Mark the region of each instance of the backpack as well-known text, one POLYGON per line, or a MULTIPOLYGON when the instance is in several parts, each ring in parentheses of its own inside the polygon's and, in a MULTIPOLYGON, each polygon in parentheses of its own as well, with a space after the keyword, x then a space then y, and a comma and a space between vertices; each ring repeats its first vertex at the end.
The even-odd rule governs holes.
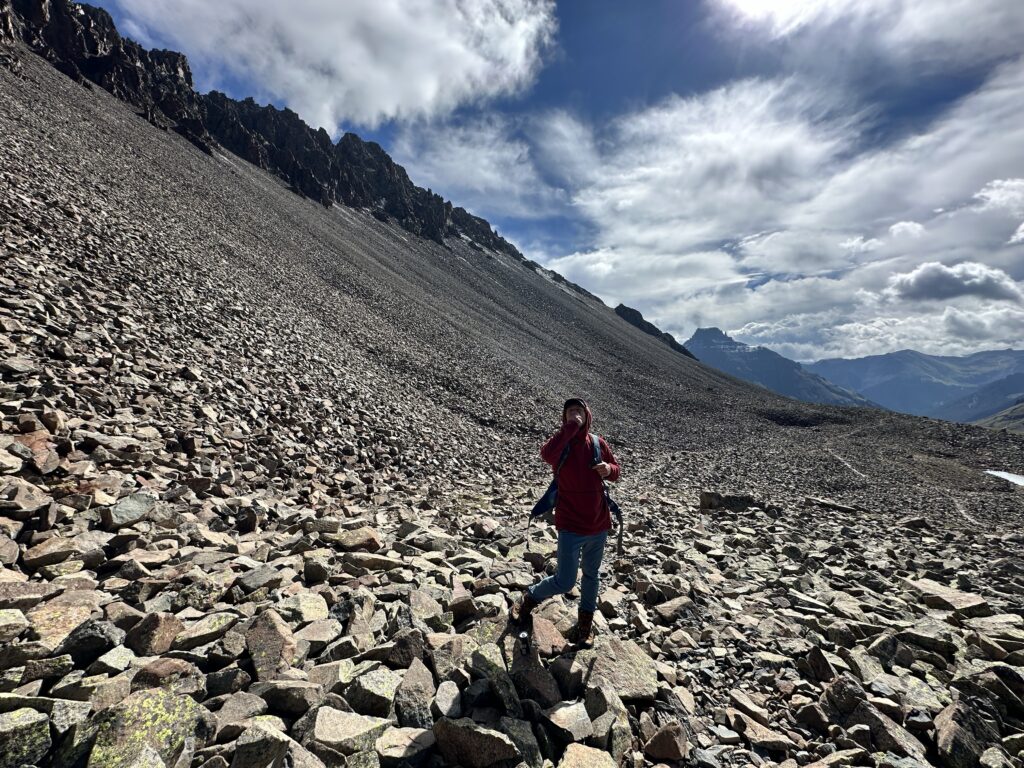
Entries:
MULTIPOLYGON (((557 480, 559 472, 567 459, 571 449, 571 442, 564 447, 554 472, 554 476, 547 489, 531 510, 527 523, 526 538, 527 550, 529 550, 529 526, 533 519, 542 515, 550 513, 555 509, 557 502, 557 480)), ((603 497, 606 505, 612 514, 614 514, 618 523, 618 554, 622 554, 623 521, 621 509, 618 504, 611 498, 607 484, 602 477, 603 497)), ((592 434, 592 441, 593 455, 592 466, 602 462, 600 436, 592 434)))

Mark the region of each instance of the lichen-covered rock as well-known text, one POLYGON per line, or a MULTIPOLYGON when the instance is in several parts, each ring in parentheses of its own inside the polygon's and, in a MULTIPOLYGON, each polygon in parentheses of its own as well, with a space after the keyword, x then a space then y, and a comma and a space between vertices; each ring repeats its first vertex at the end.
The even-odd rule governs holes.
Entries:
POLYGON ((513 763, 521 759, 521 754, 511 739, 505 734, 478 724, 467 717, 456 720, 441 718, 435 723, 433 731, 440 751, 448 762, 468 768, 488 768, 492 766, 513 763))
POLYGON ((296 644, 291 629, 276 611, 271 609, 263 612, 254 620, 245 637, 245 642, 255 668, 257 680, 264 681, 272 680, 291 667, 296 651, 296 644))
POLYGON ((173 765, 186 747, 187 740, 192 739, 201 747, 213 731, 213 717, 191 698, 174 694, 160 689, 146 689, 131 694, 124 701, 98 713, 95 717, 97 728, 95 742, 89 757, 88 768, 133 768, 134 762, 148 748, 154 750, 167 765, 173 765))
POLYGON ((176 650, 190 650, 215 641, 222 636, 238 622, 238 616, 231 613, 212 613, 185 627, 173 640, 172 648, 176 650))
POLYGON ((231 768, 273 768, 280 764, 287 754, 292 741, 284 733, 260 723, 256 723, 245 730, 236 742, 234 755, 230 764, 231 768))
POLYGON ((148 493, 136 493, 119 500, 112 506, 101 508, 100 515, 104 528, 111 531, 130 526, 145 519, 157 504, 157 499, 148 493))
POLYGON ((392 725, 387 719, 367 716, 338 710, 328 706, 323 706, 317 710, 315 721, 305 740, 306 747, 319 744, 335 750, 344 755, 351 755, 357 752, 374 749, 375 741, 392 725))
POLYGON ((361 714, 379 717, 387 717, 391 711, 396 692, 402 681, 402 676, 385 667, 381 666, 371 670, 357 677, 345 690, 344 696, 355 711, 361 714))
POLYGON ((19 768, 40 762, 46 755, 51 745, 48 716, 31 708, 21 708, 8 712, 0 713, 0 768, 19 768))
POLYGON ((395 711, 401 726, 416 728, 431 728, 433 724, 433 717, 431 713, 431 705, 436 692, 433 677, 429 669, 418 659, 414 659, 412 663, 406 671, 401 682, 396 691, 394 699, 395 711))

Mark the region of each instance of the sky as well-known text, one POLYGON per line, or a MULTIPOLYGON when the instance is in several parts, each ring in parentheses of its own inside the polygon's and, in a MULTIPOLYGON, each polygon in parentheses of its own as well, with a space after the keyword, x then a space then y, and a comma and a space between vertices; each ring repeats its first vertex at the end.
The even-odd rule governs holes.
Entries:
POLYGON ((204 0, 102 0, 123 33, 146 45, 186 52, 198 87, 289 107, 336 138, 348 130, 381 143, 415 181, 486 218, 527 256, 579 283, 611 306, 623 302, 683 341, 699 327, 716 326, 743 342, 763 345, 799 361, 878 354, 907 348, 952 355, 1024 345, 1024 13, 1019 0, 607 0, 204 0))

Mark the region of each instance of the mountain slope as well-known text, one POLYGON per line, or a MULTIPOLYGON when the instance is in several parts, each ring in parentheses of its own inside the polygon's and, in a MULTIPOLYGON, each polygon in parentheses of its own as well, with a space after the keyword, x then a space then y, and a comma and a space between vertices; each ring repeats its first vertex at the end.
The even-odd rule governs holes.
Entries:
POLYGON ((380 219, 397 221, 402 228, 440 243, 447 237, 463 236, 480 245, 523 259, 516 248, 495 233, 488 223, 426 189, 415 186, 406 173, 380 146, 347 132, 335 145, 324 129, 312 129, 292 110, 258 105, 251 99, 235 100, 215 91, 205 95, 194 92, 190 67, 184 55, 171 51, 147 50, 119 34, 109 14, 100 8, 59 0, 0 0, 0 41, 18 39, 54 63, 58 69, 78 81, 95 83, 131 106, 154 126, 176 130, 206 153, 222 147, 283 179, 294 191, 327 206, 335 203, 370 210, 380 219))
POLYGON ((854 359, 828 359, 805 365, 807 369, 892 410, 918 415, 931 415, 941 406, 967 396, 976 388, 1012 374, 1024 372, 1024 351, 1016 350, 985 351, 962 357, 927 355, 910 349, 897 352, 854 359))
MULTIPOLYGON (((953 438, 958 427, 920 424, 877 413, 852 414, 786 400, 682 356, 555 275, 510 254, 451 236, 440 244, 356 208, 324 205, 293 194, 277 177, 229 153, 201 151, 174 133, 149 128, 109 93, 84 88, 28 55, 20 55, 21 75, 4 70, 0 118, 6 139, 3 176, 7 253, 49 254, 50 270, 87 269, 90 280, 111 293, 145 290, 154 308, 178 306, 190 286, 205 286, 199 314, 231 325, 201 331, 233 337, 242 311, 268 325, 263 333, 312 344, 295 360, 300 370, 316 359, 303 398, 346 402, 357 395, 367 413, 386 413, 391 406, 406 442, 449 446, 432 457, 433 467, 457 468, 470 456, 488 456, 492 466, 518 466, 550 428, 552 414, 569 393, 589 398, 598 414, 598 428, 618 441, 627 461, 636 454, 652 472, 669 455, 691 489, 707 478, 727 478, 732 487, 758 487, 767 479, 804 492, 871 498, 877 493, 906 498, 912 508, 928 499, 915 484, 905 485, 906 437, 942 453, 949 440, 973 447, 961 459, 985 468, 1009 463, 999 457, 1012 446, 987 433, 953 438), (823 442, 852 430, 873 440, 851 444, 844 459, 879 468, 877 476, 867 481, 822 448, 823 442), (678 453, 683 445, 700 451, 678 453)), ((236 363, 214 360, 233 378, 249 376, 262 365, 258 344, 240 352, 236 363)), ((526 471, 543 477, 543 468, 530 462, 526 471)), ((644 485, 643 476, 627 476, 626 484, 644 485)))
POLYGON ((620 303, 614 310, 616 314, 627 322, 654 337, 659 339, 675 351, 692 359, 696 359, 691 352, 677 342, 671 334, 664 332, 652 323, 646 320, 638 310, 626 306, 620 303))
POLYGON ((976 421, 977 424, 993 429, 1005 429, 1012 432, 1024 433, 1024 403, 1019 403, 1002 411, 990 416, 982 418, 976 421))
POLYGON ((933 417, 966 423, 977 422, 1024 402, 1024 373, 1016 373, 979 387, 964 397, 935 409, 929 414, 933 417))
POLYGON ((702 328, 697 330, 684 346, 703 362, 738 378, 757 384, 777 393, 806 402, 840 405, 869 406, 873 404, 855 393, 845 390, 820 376, 808 372, 799 364, 763 347, 753 347, 734 340, 717 328, 702 328))

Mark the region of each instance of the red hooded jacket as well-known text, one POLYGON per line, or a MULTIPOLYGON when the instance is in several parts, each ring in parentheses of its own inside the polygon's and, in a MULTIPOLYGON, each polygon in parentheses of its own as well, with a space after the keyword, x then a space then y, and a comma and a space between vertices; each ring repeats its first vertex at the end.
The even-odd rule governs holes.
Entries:
POLYGON ((541 450, 541 458, 555 469, 567 442, 572 447, 557 477, 558 487, 555 521, 556 528, 581 535, 591 535, 610 530, 612 526, 610 512, 604 501, 602 479, 592 467, 593 459, 593 439, 600 439, 601 459, 610 466, 611 471, 606 480, 614 482, 620 478, 620 467, 605 440, 589 433, 593 414, 584 402, 585 416, 582 428, 573 421, 567 421, 563 410, 563 427, 545 443, 541 450))

